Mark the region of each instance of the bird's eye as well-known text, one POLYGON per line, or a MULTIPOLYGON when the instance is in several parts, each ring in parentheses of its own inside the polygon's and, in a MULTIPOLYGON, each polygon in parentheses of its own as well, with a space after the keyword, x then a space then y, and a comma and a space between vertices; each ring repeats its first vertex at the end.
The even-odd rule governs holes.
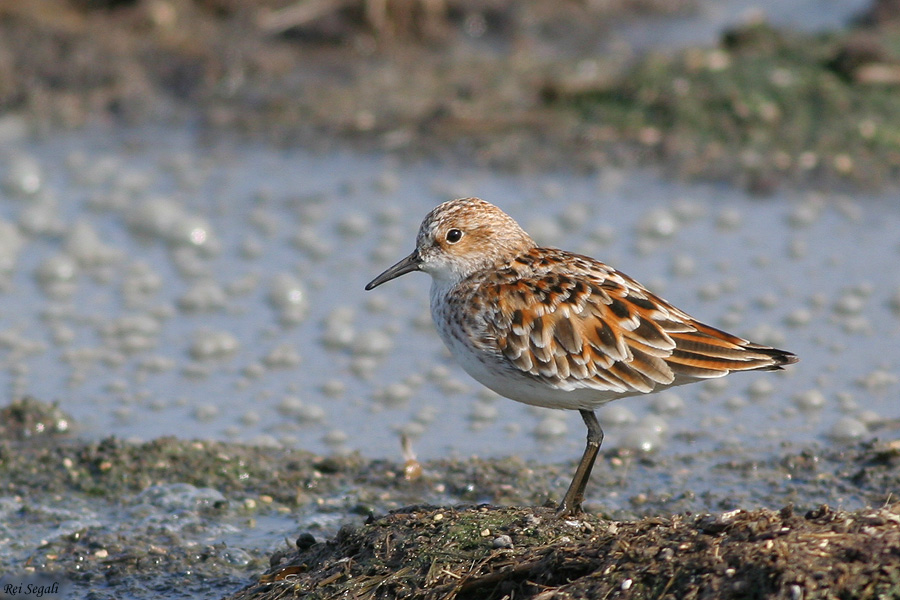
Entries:
POLYGON ((446 238, 447 242, 453 244, 457 243, 463 236, 463 232, 461 230, 454 228, 447 230, 446 238))

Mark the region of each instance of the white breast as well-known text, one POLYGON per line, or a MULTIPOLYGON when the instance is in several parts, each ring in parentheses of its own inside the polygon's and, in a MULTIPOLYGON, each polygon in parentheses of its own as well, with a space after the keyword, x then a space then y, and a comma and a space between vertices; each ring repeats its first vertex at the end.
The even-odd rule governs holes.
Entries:
POLYGON ((447 301, 447 289, 434 278, 431 289, 431 313, 439 335, 459 365, 472 377, 485 386, 503 396, 530 405, 560 409, 595 409, 612 400, 623 397, 622 394, 583 387, 571 389, 564 389, 549 382, 539 379, 512 366, 499 352, 490 352, 477 347, 462 326, 459 319, 451 312, 459 307, 447 301))

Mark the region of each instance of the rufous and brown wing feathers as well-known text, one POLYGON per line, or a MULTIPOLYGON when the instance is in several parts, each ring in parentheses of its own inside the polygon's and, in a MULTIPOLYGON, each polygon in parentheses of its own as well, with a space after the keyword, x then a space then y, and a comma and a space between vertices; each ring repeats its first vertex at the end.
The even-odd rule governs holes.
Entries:
POLYGON ((756 344, 701 323, 648 291, 632 279, 591 258, 537 247, 499 272, 501 276, 481 283, 494 288, 487 294, 498 302, 487 314, 487 334, 505 358, 518 369, 562 389, 591 388, 621 394, 642 393, 698 379, 720 377, 732 371, 765 369, 774 370, 797 359, 788 352, 756 344), (553 269, 553 263, 564 261, 570 270, 553 269))

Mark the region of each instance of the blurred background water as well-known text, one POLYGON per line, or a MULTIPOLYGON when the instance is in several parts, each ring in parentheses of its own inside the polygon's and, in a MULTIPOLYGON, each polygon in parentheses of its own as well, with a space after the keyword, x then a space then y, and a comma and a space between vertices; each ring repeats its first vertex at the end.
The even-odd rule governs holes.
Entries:
POLYGON ((503 207, 542 243, 589 254, 612 264, 701 319, 750 338, 796 352, 802 362, 785 372, 742 374, 608 405, 601 412, 609 446, 678 452, 741 444, 764 456, 786 441, 858 440, 897 420, 900 277, 894 267, 900 251, 900 208, 890 195, 871 199, 797 192, 762 200, 725 186, 676 184, 645 172, 606 171, 598 175, 500 175, 486 171, 451 169, 436 164, 402 165, 388 158, 347 153, 318 154, 222 141, 206 145, 188 131, 151 128, 123 132, 93 131, 13 144, 4 149, 2 220, 3 303, 0 312, 1 383, 11 396, 30 395, 59 402, 81 425, 80 435, 141 440, 167 435, 286 445, 320 452, 357 450, 367 457, 399 457, 399 434, 409 435, 420 458, 515 455, 552 461, 573 459, 584 443, 579 416, 522 406, 486 391, 454 365, 434 332, 428 311, 428 277, 415 274, 366 294, 363 284, 412 249, 419 221, 436 203, 475 194, 503 207))

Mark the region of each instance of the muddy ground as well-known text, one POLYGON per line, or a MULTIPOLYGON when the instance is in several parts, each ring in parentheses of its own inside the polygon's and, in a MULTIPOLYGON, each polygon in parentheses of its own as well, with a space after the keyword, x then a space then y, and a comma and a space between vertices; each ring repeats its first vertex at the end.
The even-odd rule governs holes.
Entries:
POLYGON ((265 0, 250 3, 237 0, 0 0, 0 110, 46 132, 91 122, 130 123, 158 120, 202 126, 207 133, 240 131, 255 138, 311 147, 351 143, 416 159, 431 157, 515 170, 567 168, 590 171, 609 166, 655 165, 674 177, 732 181, 764 195, 785 184, 814 188, 879 189, 900 183, 900 118, 895 101, 900 83, 900 31, 896 1, 880 0, 844 30, 814 34, 775 30, 760 21, 725 33, 716 47, 638 52, 614 38, 618 25, 659 13, 687 15, 697 7, 693 1, 622 0, 607 2, 428 0, 265 0))
POLYGON ((897 598, 900 590, 900 504, 850 514, 823 506, 799 516, 792 508, 644 518, 638 521, 615 522, 592 515, 570 520, 556 519, 553 509, 478 507, 413 507, 397 511, 358 528, 342 530, 334 540, 309 546, 300 539, 297 554, 286 557, 255 584, 228 598, 232 600, 290 598, 541 598, 727 599, 770 598, 897 598))
POLYGON ((101 526, 85 527, 34 546, 23 563, 0 564, 0 570, 64 581, 95 598, 124 597, 152 587, 163 597, 215 597, 241 589, 229 598, 384 598, 407 597, 440 598, 888 598, 900 595, 900 506, 894 503, 900 486, 900 444, 875 442, 844 449, 786 449, 782 457, 764 462, 740 460, 720 454, 665 457, 602 452, 589 491, 588 514, 574 519, 556 519, 552 505, 563 494, 572 465, 540 465, 514 459, 411 462, 320 456, 301 451, 165 438, 135 445, 111 438, 97 442, 80 441, 69 433, 73 423, 53 406, 32 399, 3 408, 0 418, 5 427, 0 445, 0 497, 17 499, 19 506, 7 518, 38 523, 49 504, 66 497, 74 507, 80 499, 111 508, 153 486, 184 484, 220 491, 223 498, 201 509, 206 523, 228 518, 261 519, 273 514, 304 514, 299 523, 316 523, 316 518, 338 515, 348 524, 335 535, 316 528, 284 530, 285 544, 271 556, 260 550, 196 544, 161 527, 106 534, 101 526), (754 492, 749 498, 723 484, 701 495, 675 485, 655 490, 629 488, 629 474, 639 470, 667 474, 687 469, 709 470, 754 492), (850 513, 821 505, 824 501, 859 507, 850 513), (604 499, 627 495, 612 511, 604 499))

